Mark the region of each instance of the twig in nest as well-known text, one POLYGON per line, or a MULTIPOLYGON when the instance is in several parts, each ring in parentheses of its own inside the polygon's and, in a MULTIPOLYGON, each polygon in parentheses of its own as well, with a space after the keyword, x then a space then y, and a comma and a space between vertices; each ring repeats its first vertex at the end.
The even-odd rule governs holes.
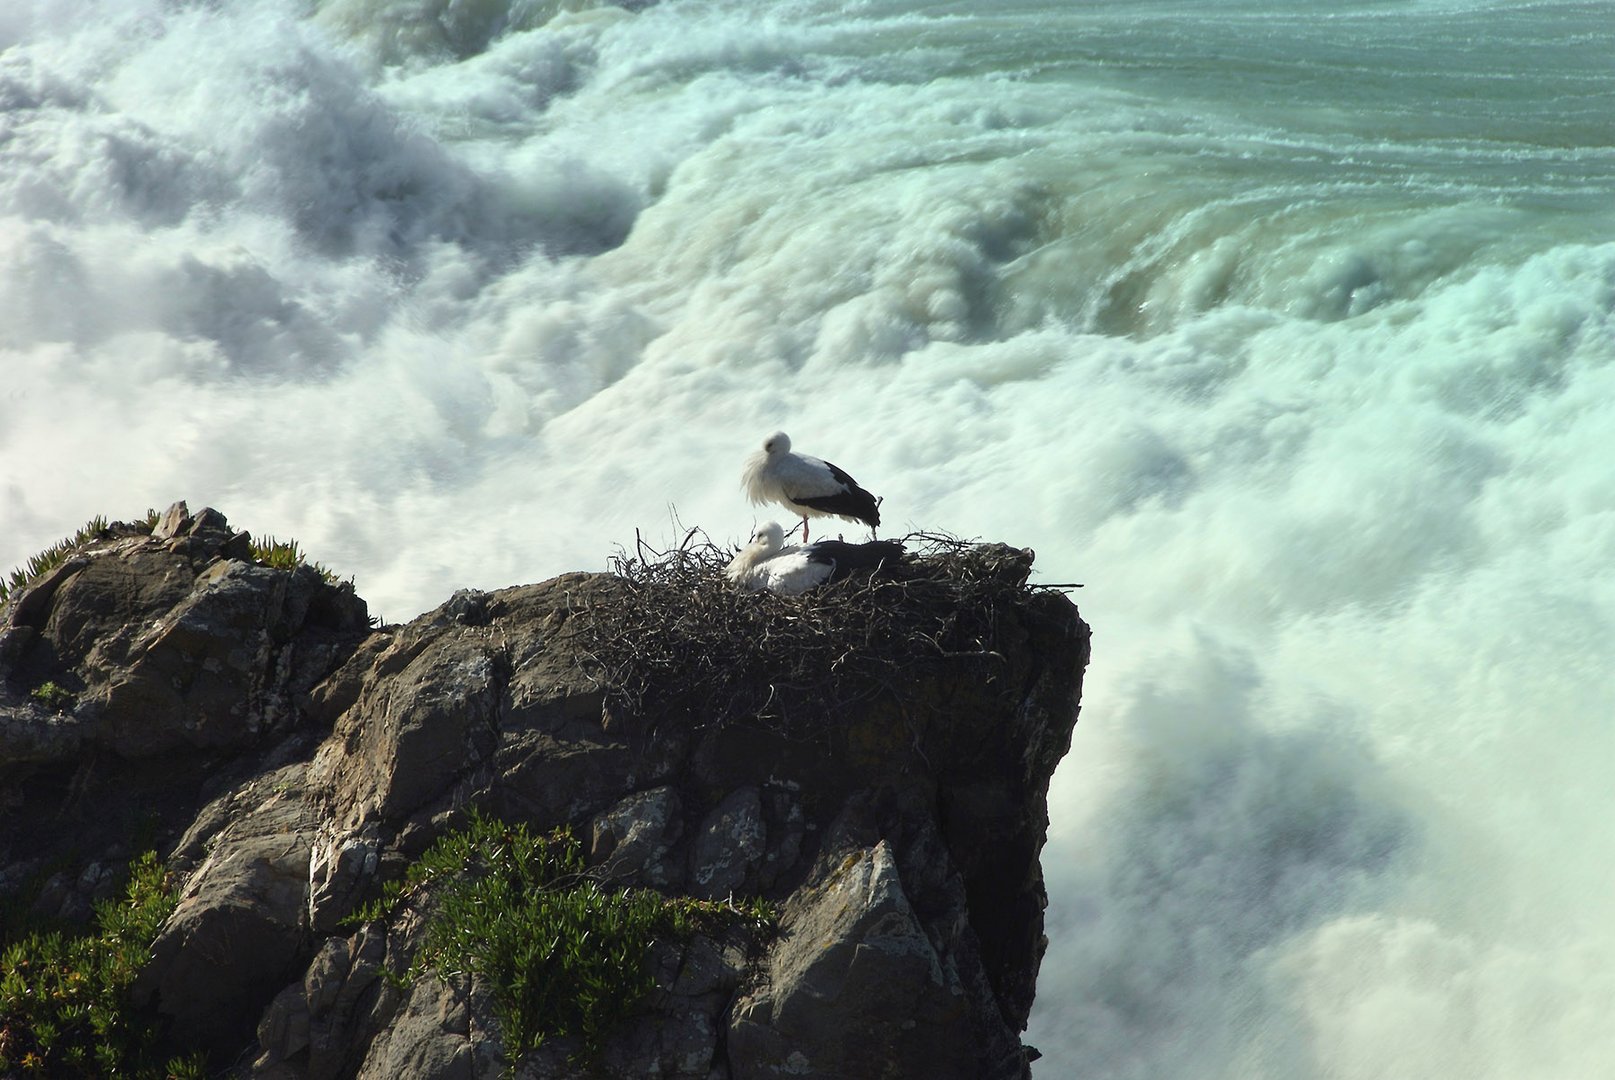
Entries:
POLYGON ((699 728, 754 721, 792 737, 823 737, 825 722, 852 705, 886 694, 903 707, 918 690, 920 669, 945 662, 1007 663, 998 639, 1001 613, 1022 607, 1034 587, 1026 585, 1032 557, 1029 551, 932 534, 912 534, 903 540, 912 557, 873 576, 857 576, 800 597, 736 591, 722 573, 732 554, 692 527, 672 550, 657 550, 636 531, 635 556, 619 553, 610 566, 626 587, 616 600, 595 605, 602 618, 590 621, 588 651, 602 667, 614 709, 658 726, 680 716, 699 728))

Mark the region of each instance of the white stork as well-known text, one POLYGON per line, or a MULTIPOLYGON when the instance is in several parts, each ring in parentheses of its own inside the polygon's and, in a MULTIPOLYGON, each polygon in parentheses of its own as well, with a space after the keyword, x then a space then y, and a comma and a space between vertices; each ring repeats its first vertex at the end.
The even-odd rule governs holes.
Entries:
POLYGON ((821 459, 792 452, 790 438, 783 432, 776 432, 764 442, 762 450, 748 460, 742 478, 743 487, 754 504, 777 503, 802 516, 803 542, 808 539, 808 518, 816 516, 834 516, 865 523, 873 529, 880 524, 879 501, 839 467, 821 459))
POLYGON ((816 586, 839 580, 860 569, 878 569, 883 565, 900 561, 904 555, 903 547, 898 541, 878 541, 856 544, 835 540, 824 540, 803 546, 784 546, 782 526, 772 520, 758 528, 749 544, 732 559, 724 571, 736 585, 751 591, 766 590, 786 595, 798 595, 816 586))

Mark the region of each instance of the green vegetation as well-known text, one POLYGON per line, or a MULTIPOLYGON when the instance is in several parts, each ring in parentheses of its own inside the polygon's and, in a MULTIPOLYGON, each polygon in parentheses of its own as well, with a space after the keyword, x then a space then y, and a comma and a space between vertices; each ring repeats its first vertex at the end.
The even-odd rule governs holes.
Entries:
POLYGON ((24 566, 13 569, 8 576, 0 579, 0 603, 4 603, 12 592, 26 587, 38 578, 59 566, 81 547, 107 535, 110 527, 106 518, 98 515, 90 520, 74 534, 54 544, 32 557, 24 566))
MULTIPOLYGON (((251 541, 251 553, 253 561, 260 565, 275 569, 290 571, 307 562, 307 557, 295 539, 281 541, 272 536, 253 537, 251 541)), ((335 573, 320 563, 307 563, 328 582, 334 584, 340 580, 335 573)))
MULTIPOLYGON (((29 559, 25 565, 15 568, 7 575, 0 578, 0 603, 4 603, 13 592, 21 590, 61 564, 87 544, 114 534, 116 528, 122 527, 127 531, 130 526, 115 526, 103 516, 97 515, 72 535, 52 545, 29 559)), ((329 583, 336 584, 340 579, 333 571, 318 562, 310 562, 295 539, 281 541, 272 536, 251 538, 251 557, 257 564, 272 568, 290 571, 307 562, 329 583)), ((161 511, 149 508, 141 519, 131 523, 134 532, 150 532, 162 518, 161 511)))
POLYGON ((133 1014, 129 990, 148 958, 159 928, 177 902, 173 887, 153 852, 136 859, 124 899, 96 904, 93 933, 75 937, 56 932, 30 934, 0 951, 0 1076, 81 1078, 121 1076, 147 1080, 187 1080, 204 1076, 200 1054, 159 1062, 154 1029, 133 1014))
POLYGON ((445 982, 473 974, 489 984, 511 1064, 552 1036, 577 1035, 589 1057, 598 1057, 611 1030, 632 1014, 656 983, 647 962, 652 941, 744 925, 761 931, 774 923, 774 912, 760 900, 739 908, 717 903, 667 898, 652 890, 612 888, 591 878, 580 843, 568 829, 537 837, 523 824, 510 825, 474 813, 466 830, 443 835, 399 880, 387 884, 381 897, 354 914, 353 923, 389 919, 403 901, 428 894, 425 937, 409 970, 393 981, 405 986, 430 968, 445 982))
POLYGON ((43 704, 46 708, 56 711, 63 711, 72 706, 75 696, 72 692, 53 681, 46 681, 30 691, 30 696, 43 704))

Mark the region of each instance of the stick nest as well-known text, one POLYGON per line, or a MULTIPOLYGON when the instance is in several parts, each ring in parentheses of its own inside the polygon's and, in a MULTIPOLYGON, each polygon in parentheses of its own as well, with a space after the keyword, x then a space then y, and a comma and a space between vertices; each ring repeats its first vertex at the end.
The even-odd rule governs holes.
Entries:
POLYGON ((810 737, 851 706, 888 694, 900 708, 917 700, 923 673, 942 665, 968 665, 974 678, 1008 696, 1006 647, 1025 638, 1018 619, 1012 618, 1041 587, 1027 585, 1034 553, 1000 544, 980 544, 940 534, 916 533, 903 538, 907 558, 794 597, 738 590, 722 573, 732 554, 691 531, 677 548, 661 552, 640 541, 634 554, 620 553, 610 564, 620 583, 603 618, 591 620, 585 649, 603 667, 609 709, 653 729, 669 722, 694 729, 750 722, 792 737, 810 737))

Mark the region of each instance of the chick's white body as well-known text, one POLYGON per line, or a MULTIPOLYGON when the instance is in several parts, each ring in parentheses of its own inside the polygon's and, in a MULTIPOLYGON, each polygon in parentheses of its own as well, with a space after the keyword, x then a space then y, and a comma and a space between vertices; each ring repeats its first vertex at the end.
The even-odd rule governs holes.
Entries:
POLYGON ((767 522, 755 532, 750 543, 733 558, 726 568, 726 574, 737 586, 751 591, 766 590, 786 595, 797 595, 829 579, 834 570, 833 565, 813 561, 806 550, 797 546, 786 547, 783 543, 783 528, 776 522, 767 522))
POLYGON ((784 546, 782 526, 775 522, 768 522, 757 529, 748 545, 730 561, 725 572, 737 586, 752 591, 765 590, 789 596, 799 595, 820 585, 836 581, 858 572, 880 573, 883 568, 900 565, 905 556, 901 543, 896 541, 874 541, 857 545, 835 540, 825 540, 802 546, 784 546))

